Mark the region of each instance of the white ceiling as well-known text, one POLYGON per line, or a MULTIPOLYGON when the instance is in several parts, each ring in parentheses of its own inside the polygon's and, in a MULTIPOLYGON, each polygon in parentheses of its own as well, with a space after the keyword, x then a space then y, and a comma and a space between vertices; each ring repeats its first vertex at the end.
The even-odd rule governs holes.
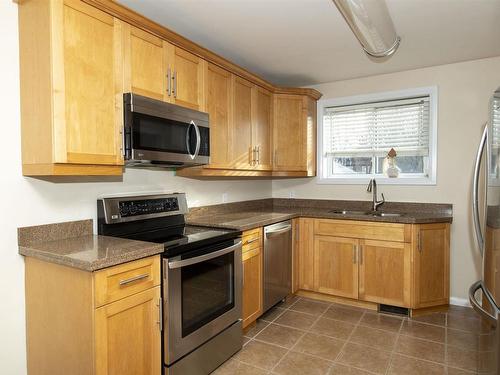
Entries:
POLYGON ((286 86, 300 86, 399 71, 500 55, 500 0, 386 0, 397 31, 402 39, 401 47, 392 58, 382 63, 375 63, 367 57, 337 9, 331 0, 117 0, 123 4, 274 83, 286 86))

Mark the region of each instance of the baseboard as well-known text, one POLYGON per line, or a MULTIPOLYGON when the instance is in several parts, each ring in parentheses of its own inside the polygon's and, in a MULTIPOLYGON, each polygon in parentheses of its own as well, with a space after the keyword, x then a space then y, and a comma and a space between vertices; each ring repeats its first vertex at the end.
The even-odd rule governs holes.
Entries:
POLYGON ((450 297, 450 305, 471 307, 468 299, 461 298, 455 297, 450 297))

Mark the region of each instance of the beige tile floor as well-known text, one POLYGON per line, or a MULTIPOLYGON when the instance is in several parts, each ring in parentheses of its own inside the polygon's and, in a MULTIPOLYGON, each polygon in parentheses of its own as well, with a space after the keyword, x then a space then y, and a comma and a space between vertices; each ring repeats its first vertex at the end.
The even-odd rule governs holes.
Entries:
POLYGON ((488 349, 488 328, 470 308, 452 307, 446 312, 428 315, 414 319, 385 315, 367 310, 302 298, 294 297, 267 312, 244 336, 244 348, 213 373, 217 375, 257 375, 264 374, 287 375, 361 375, 365 374, 394 375, 400 374, 409 375, 459 375, 475 374, 486 365, 492 354, 488 349))

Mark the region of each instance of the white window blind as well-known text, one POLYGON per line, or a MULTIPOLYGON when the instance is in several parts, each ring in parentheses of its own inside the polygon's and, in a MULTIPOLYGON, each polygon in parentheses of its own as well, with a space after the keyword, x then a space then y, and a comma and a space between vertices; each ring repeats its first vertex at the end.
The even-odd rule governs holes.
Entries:
POLYGON ((392 147, 400 156, 409 155, 418 155, 425 156, 429 155, 429 123, 430 119, 429 110, 429 95, 415 98, 325 108, 323 120, 323 148, 324 156, 377 156, 384 157, 392 147))

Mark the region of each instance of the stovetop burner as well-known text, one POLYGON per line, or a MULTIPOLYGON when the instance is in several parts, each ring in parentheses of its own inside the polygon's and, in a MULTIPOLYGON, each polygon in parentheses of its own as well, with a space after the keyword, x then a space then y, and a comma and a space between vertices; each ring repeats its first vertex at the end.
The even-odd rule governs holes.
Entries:
POLYGON ((237 231, 216 228, 187 225, 182 226, 170 227, 148 231, 135 233, 126 236, 126 238, 148 242, 163 243, 165 247, 165 251, 164 255, 168 257, 174 256, 198 247, 235 238, 241 233, 237 231))

